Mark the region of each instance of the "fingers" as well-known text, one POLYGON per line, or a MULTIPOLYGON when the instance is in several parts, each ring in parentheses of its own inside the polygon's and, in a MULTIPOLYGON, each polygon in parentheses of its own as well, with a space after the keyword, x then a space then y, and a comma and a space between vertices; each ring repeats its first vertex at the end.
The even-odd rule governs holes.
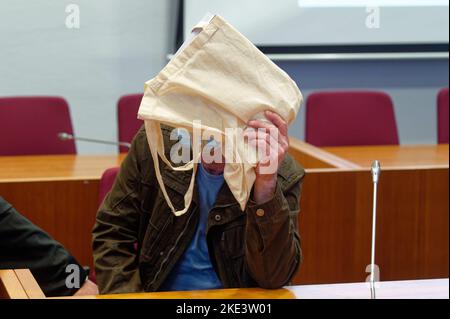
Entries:
POLYGON ((263 140, 254 140, 248 143, 250 146, 255 148, 257 152, 255 160, 257 174, 261 174, 266 175, 274 174, 278 171, 279 163, 283 161, 284 157, 284 150, 276 143, 270 145, 263 140))
POLYGON ((245 130, 243 135, 246 140, 250 141, 255 139, 259 139, 264 140, 269 143, 270 143, 272 139, 275 141, 277 140, 276 136, 273 136, 273 134, 270 134, 265 131, 261 130, 248 129, 246 130, 245 130))
POLYGON ((274 129, 278 129, 274 124, 265 122, 258 120, 252 120, 248 122, 248 126, 249 126, 256 129, 264 129, 269 130, 274 129))
POLYGON ((244 137, 246 134, 248 138, 255 138, 256 136, 260 138, 265 138, 269 142, 268 134, 279 144, 286 150, 289 148, 289 140, 287 135, 283 135, 276 126, 268 123, 255 120, 248 123, 249 127, 253 128, 255 130, 249 129, 245 130, 244 137))
POLYGON ((254 147, 259 151, 261 151, 263 155, 268 155, 269 151, 273 153, 277 153, 284 152, 284 150, 283 146, 279 144, 277 140, 272 137, 271 135, 264 133, 263 132, 263 137, 259 134, 252 136, 250 136, 246 139, 248 140, 248 144, 254 147))
POLYGON ((265 111, 266 118, 272 123, 261 122, 263 121, 255 120, 249 121, 248 125, 255 128, 263 128, 269 130, 273 127, 276 127, 279 131, 282 136, 288 137, 288 126, 286 122, 277 114, 273 112, 269 111, 265 111))
POLYGON ((257 151, 258 157, 255 168, 257 175, 275 175, 278 170, 279 165, 283 160, 285 152, 278 143, 269 144, 264 140, 260 140, 256 139, 249 142, 249 145, 253 146, 257 151))
POLYGON ((244 138, 247 140, 248 144, 256 148, 259 155, 259 162, 257 166, 257 172, 266 172, 263 174, 273 174, 277 171, 279 163, 282 162, 289 148, 288 127, 286 122, 277 114, 273 112, 267 111, 265 113, 266 117, 270 123, 257 120, 253 120, 248 123, 248 127, 244 133, 244 138))
POLYGON ((265 130, 257 129, 259 130, 251 129, 246 129, 244 132, 244 138, 248 141, 250 141, 256 139, 260 139, 264 140, 271 145, 278 145, 280 146, 287 151, 289 147, 289 142, 287 138, 283 137, 278 134, 279 133, 277 129, 273 128, 268 134, 265 130))
POLYGON ((269 111, 266 111, 265 114, 267 119, 270 121, 279 129, 281 135, 282 134, 284 136, 288 136, 288 126, 286 122, 277 114, 273 112, 269 111))
POLYGON ((284 156, 288 150, 288 146, 284 143, 280 143, 280 139, 276 139, 270 134, 262 132, 256 132, 248 132, 245 136, 249 145, 257 149, 259 155, 263 157, 270 156, 275 156, 284 158, 284 156))

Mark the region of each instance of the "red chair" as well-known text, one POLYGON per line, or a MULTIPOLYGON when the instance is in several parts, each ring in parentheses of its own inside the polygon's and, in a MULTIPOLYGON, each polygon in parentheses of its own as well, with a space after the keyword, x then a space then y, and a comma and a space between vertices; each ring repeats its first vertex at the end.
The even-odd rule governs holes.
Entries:
POLYGON ((13 155, 37 155, 60 154, 76 154, 76 147, 74 141, 61 141, 58 137, 58 133, 63 132, 73 134, 73 131, 68 103, 63 98, 55 97, 5 97, 0 99, 0 156, 13 155))
MULTIPOLYGON (((99 187, 98 206, 100 207, 102 204, 106 196, 111 190, 118 174, 120 169, 119 167, 115 167, 117 168, 112 168, 105 171, 102 176, 100 182, 99 187)), ((96 275, 94 270, 92 269, 89 275, 89 279, 95 283, 96 283, 96 275)), ((138 248, 138 244, 136 242, 134 245, 134 248, 137 252, 138 248)))
MULTIPOLYGON (((106 196, 110 191, 112 188, 117 175, 119 171, 119 167, 108 169, 102 174, 102 176, 99 185, 98 204, 99 208, 102 204, 106 196)), ((89 274, 89 278, 92 282, 96 283, 96 277, 95 270, 91 269, 89 274)))
POLYGON ((119 167, 115 167, 117 168, 112 168, 105 171, 102 176, 99 185, 99 189, 98 204, 99 208, 102 205, 103 201, 106 196, 110 191, 111 190, 117 175, 119 171, 119 167))
POLYGON ((306 130, 305 138, 308 143, 321 147, 330 146, 384 145, 399 145, 399 140, 392 100, 387 94, 376 92, 353 91, 355 92, 331 92, 315 93, 309 96, 306 107, 306 130))
POLYGON ((438 97, 438 144, 449 144, 449 89, 445 88, 440 91, 438 97))
MULTIPOLYGON (((118 119, 118 138, 120 142, 126 142, 131 143, 134 137, 143 124, 143 121, 139 120, 137 116, 139 108, 143 95, 141 94, 125 95, 119 99, 117 111, 118 119)), ((119 146, 119 152, 123 153, 128 151, 127 147, 119 146)))

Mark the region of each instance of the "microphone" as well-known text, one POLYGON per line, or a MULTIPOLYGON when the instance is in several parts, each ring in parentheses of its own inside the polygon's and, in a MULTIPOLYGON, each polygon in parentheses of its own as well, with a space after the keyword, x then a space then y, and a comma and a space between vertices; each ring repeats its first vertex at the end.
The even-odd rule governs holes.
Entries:
POLYGON ((373 195, 372 228, 372 243, 371 254, 370 277, 370 281, 371 299, 376 299, 375 282, 375 256, 376 234, 376 224, 377 202, 377 187, 381 172, 381 167, 380 162, 376 160, 372 164, 371 170, 373 183, 373 195))
POLYGON ((74 135, 64 132, 60 132, 59 134, 58 132, 58 138, 62 141, 72 140, 76 141, 80 141, 84 142, 102 144, 109 145, 113 145, 125 147, 129 149, 131 148, 131 144, 126 142, 120 142, 100 140, 88 138, 79 137, 75 137, 74 135))
POLYGON ((373 179, 373 183, 378 183, 381 172, 381 169, 380 162, 376 160, 372 164, 371 170, 373 179))

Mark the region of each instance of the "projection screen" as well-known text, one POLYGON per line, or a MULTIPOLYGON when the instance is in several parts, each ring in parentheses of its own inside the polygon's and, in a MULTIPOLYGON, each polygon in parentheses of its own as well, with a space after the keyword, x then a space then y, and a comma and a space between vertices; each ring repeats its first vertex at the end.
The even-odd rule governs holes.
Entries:
POLYGON ((208 12, 221 15, 237 28, 255 44, 261 47, 321 46, 378 45, 424 45, 443 44, 448 46, 449 32, 449 0, 437 0, 276 0, 184 0, 184 37, 188 34, 193 26, 208 12))

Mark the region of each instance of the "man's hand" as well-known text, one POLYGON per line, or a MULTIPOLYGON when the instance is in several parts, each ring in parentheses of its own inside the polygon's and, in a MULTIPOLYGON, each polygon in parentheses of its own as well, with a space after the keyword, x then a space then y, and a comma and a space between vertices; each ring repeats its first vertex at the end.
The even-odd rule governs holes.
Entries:
POLYGON ((279 166, 283 161, 286 154, 289 148, 288 127, 287 123, 277 114, 266 110, 265 114, 270 123, 257 120, 249 121, 248 126, 254 129, 247 129, 243 136, 248 139, 249 144, 257 148, 260 157, 256 169, 256 178, 253 193, 253 200, 258 204, 263 204, 273 198, 276 189, 277 177, 277 173, 279 166))
POLYGON ((97 295, 100 293, 96 284, 89 280, 86 280, 82 287, 73 295, 76 296, 90 296, 97 295))

